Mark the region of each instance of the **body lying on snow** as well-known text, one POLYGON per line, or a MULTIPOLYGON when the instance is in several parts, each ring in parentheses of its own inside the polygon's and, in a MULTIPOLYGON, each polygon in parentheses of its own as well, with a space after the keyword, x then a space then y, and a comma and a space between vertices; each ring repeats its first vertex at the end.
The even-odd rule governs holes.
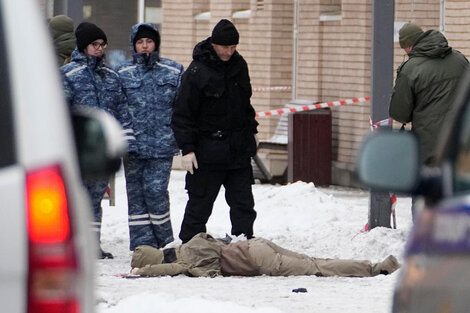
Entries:
POLYGON ((140 246, 135 249, 131 263, 131 274, 141 276, 173 276, 181 274, 197 277, 234 276, 256 276, 260 275, 283 276, 313 275, 320 276, 369 277, 384 274, 390 274, 401 266, 392 254, 379 263, 373 263, 367 260, 352 260, 316 258, 294 252, 283 248, 266 239, 256 238, 234 242, 224 239, 216 239, 207 233, 199 233, 186 243, 176 248, 158 249, 148 246, 140 246))

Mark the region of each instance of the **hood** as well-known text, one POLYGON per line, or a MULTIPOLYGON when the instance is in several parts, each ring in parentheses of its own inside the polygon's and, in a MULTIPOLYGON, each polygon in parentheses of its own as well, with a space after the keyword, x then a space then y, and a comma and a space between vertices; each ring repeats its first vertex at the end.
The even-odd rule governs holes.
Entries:
POLYGON ((434 30, 428 30, 421 35, 416 41, 411 52, 410 51, 409 57, 418 57, 423 56, 431 58, 443 58, 447 56, 452 50, 452 48, 448 46, 448 41, 441 32, 434 30))
POLYGON ((131 267, 133 268, 137 267, 139 268, 143 267, 147 265, 151 265, 162 264, 164 260, 164 255, 161 249, 153 248, 155 247, 145 245, 141 245, 136 248, 133 254, 131 262, 131 267))
POLYGON ((67 16, 63 15, 59 15, 54 17, 49 21, 48 27, 51 34, 54 40, 61 36, 65 34, 69 37, 71 36, 75 39, 74 28, 74 23, 72 19, 67 16))
MULTIPOLYGON (((130 48, 133 55, 137 54, 135 51, 133 43, 138 31, 141 26, 147 27, 155 31, 156 32, 158 37, 160 37, 160 34, 157 27, 154 24, 150 23, 140 23, 132 26, 131 30, 130 41, 130 48)), ((159 53, 159 48, 161 47, 157 46, 155 52, 159 53)))

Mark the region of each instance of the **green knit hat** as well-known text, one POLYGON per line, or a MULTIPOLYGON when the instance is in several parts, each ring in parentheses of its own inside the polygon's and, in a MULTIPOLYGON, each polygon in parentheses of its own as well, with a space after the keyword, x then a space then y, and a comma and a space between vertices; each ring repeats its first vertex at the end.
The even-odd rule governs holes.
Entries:
POLYGON ((413 23, 405 23, 399 31, 399 40, 400 46, 401 48, 405 48, 413 45, 417 38, 422 34, 423 34, 423 30, 417 25, 413 23))

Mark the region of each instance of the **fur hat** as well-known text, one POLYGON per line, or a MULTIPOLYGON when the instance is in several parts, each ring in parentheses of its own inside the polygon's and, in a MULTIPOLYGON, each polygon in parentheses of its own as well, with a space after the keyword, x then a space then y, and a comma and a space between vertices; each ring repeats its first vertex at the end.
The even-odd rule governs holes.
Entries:
POLYGON ((217 23, 213 29, 211 37, 211 42, 218 45, 228 46, 235 45, 239 44, 239 34, 233 23, 226 19, 222 19, 217 23))
POLYGON ((160 37, 159 33, 150 27, 145 25, 140 25, 142 26, 139 26, 138 30, 133 40, 134 51, 135 49, 135 45, 138 40, 142 38, 148 38, 152 39, 155 43, 155 51, 159 50, 160 41, 160 37))
POLYGON ((413 23, 405 23, 399 31, 399 39, 400 47, 404 49, 405 48, 413 45, 417 38, 422 34, 423 34, 423 30, 417 25, 413 23))
POLYGON ((102 39, 107 44, 107 39, 106 35, 102 29, 92 23, 87 22, 83 22, 76 27, 75 34, 77 43, 77 47, 80 52, 84 51, 88 45, 92 43, 98 39, 102 39))

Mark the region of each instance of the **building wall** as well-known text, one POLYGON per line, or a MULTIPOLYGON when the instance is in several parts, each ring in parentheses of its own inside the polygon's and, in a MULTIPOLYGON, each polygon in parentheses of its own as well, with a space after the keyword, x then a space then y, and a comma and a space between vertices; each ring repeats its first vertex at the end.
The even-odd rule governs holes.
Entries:
POLYGON ((453 47, 458 50, 468 57, 470 56, 470 2, 462 0, 446 0, 445 5, 445 26, 443 30, 446 36, 453 47))
MULTIPOLYGON (((233 21, 241 35, 238 50, 247 60, 254 89, 252 102, 257 112, 284 107, 293 98, 315 102, 321 102, 361 97, 370 95, 372 19, 372 0, 297 0, 299 8, 298 21, 297 82, 295 90, 276 90, 266 91, 266 87, 280 86, 293 87, 293 68, 294 0, 162 0, 161 4, 163 9, 161 55, 175 60, 187 67, 191 61, 193 48, 196 43, 210 36, 213 27, 222 17, 233 21), (234 18, 232 14, 245 10, 251 10, 250 18, 234 18), (198 20, 194 18, 203 12, 211 12, 210 18, 198 20)), ((441 0, 395 0, 395 22, 415 22, 425 29, 441 29, 449 40, 449 44, 466 55, 470 55, 470 0, 443 0, 443 19, 440 18, 441 0)), ((346 185, 357 185, 353 178, 354 161, 363 136, 369 132, 370 102, 332 108, 332 128, 333 184, 346 185)), ((137 0, 85 0, 83 4, 92 10, 87 20, 96 23, 104 29, 110 42, 109 50, 118 49, 128 53, 128 39, 130 27, 137 21, 137 0)), ((261 151, 262 157, 274 173, 282 171, 282 164, 287 164, 287 155, 283 152, 261 151)), ((267 139, 271 137, 278 123, 279 116, 259 118, 259 139, 267 139)), ((394 71, 407 57, 396 41, 394 48, 394 71)), ((38 0, 44 11, 48 0, 38 0)))
MULTIPOLYGON (((369 96, 370 92, 371 32, 371 1, 351 0, 340 1, 321 1, 314 3, 310 1, 300 1, 299 42, 298 98, 323 102, 369 96)), ((366 102, 353 105, 332 108, 332 152, 333 164, 332 179, 334 184, 347 185, 353 184, 352 172, 357 149, 363 137, 370 129, 368 120, 370 103, 366 102)))
MULTIPOLYGON (((293 99, 323 102, 369 96, 370 91, 372 32, 372 0, 298 0, 298 36, 296 88, 292 91, 258 91, 253 93, 252 102, 258 112, 282 107, 293 99)), ((294 0, 168 0, 163 2, 164 22, 162 52, 187 66, 191 60, 192 48, 199 41, 209 36, 212 28, 221 17, 232 20, 241 33, 239 51, 246 59, 249 65, 253 87, 292 86, 294 0), (232 18, 232 13, 249 8, 252 15, 247 19, 232 18), (212 15, 209 20, 196 22, 193 17, 200 13, 209 11, 212 15)), ((370 102, 332 108, 332 129, 333 183, 341 185, 357 185, 353 178, 354 164, 357 152, 364 135, 370 132, 370 102)), ((425 29, 440 27, 440 0, 395 0, 395 22, 414 21, 425 29)), ((446 31, 450 44, 464 52, 470 50, 469 31, 463 24, 470 24, 470 1, 446 0, 446 31)), ((268 139, 272 135, 280 117, 259 118, 260 139, 268 139)), ((262 151, 262 155, 273 172, 278 163, 271 161, 281 159, 286 162, 287 155, 278 152, 262 151)), ((394 72, 401 62, 405 60, 404 52, 396 42, 394 54, 394 72)))
POLYGON ((131 26, 137 22, 137 0, 115 0, 111 1, 95 0, 84 0, 84 6, 87 13, 84 17, 85 21, 94 23, 104 30, 107 36, 108 42, 108 51, 115 50, 121 50, 128 58, 130 55, 129 39, 131 26))
MULTIPOLYGON (((252 100, 256 110, 260 111, 283 107, 291 98, 290 90, 266 92, 261 88, 273 86, 290 86, 292 69, 292 20, 293 16, 292 3, 281 0, 264 1, 264 5, 256 0, 176 0, 176 1, 162 1, 164 16, 162 36, 162 55, 167 56, 183 64, 186 68, 192 60, 192 53, 194 45, 210 36, 213 27, 222 18, 230 19, 236 26, 240 34, 240 42, 237 48, 239 52, 247 61, 254 90, 252 100), (251 9, 251 15, 250 19, 238 18, 232 18, 232 13, 251 9), (194 17, 201 13, 211 11, 211 16, 209 20, 195 20, 194 17)), ((259 119, 259 138, 265 139, 271 136, 277 124, 279 117, 259 119)), ((273 157, 281 160, 285 167, 287 163, 287 156, 283 153, 279 155, 270 156, 265 160, 269 163, 273 157)))

